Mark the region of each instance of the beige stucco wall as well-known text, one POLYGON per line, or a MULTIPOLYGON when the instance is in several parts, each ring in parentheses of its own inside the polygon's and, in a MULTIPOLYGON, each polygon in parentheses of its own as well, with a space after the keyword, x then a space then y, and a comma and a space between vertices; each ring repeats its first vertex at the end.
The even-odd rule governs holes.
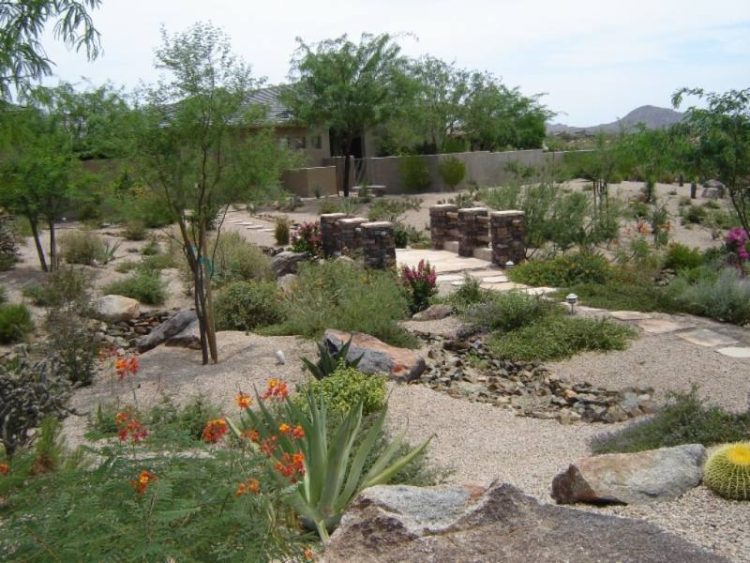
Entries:
POLYGON ((324 167, 314 167, 288 170, 283 173, 282 180, 284 187, 293 193, 301 197, 313 197, 317 195, 334 195, 337 193, 336 186, 336 169, 333 165, 324 167), (316 195, 316 188, 318 192, 316 195))
POLYGON ((321 166, 324 159, 330 157, 330 147, 329 134, 327 129, 290 126, 278 126, 274 129, 274 133, 279 142, 285 139, 305 138, 305 148, 300 150, 304 156, 304 164, 313 167, 321 166), (313 147, 313 139, 320 135, 320 148, 313 147))

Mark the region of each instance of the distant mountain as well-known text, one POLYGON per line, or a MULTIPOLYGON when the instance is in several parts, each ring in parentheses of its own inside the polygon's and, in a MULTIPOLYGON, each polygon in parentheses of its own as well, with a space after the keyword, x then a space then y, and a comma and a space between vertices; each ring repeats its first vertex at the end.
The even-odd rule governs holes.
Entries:
POLYGON ((548 124, 547 132, 552 135, 564 133, 571 134, 595 134, 600 132, 609 133, 616 133, 623 129, 627 131, 636 127, 639 123, 643 123, 648 129, 664 128, 680 122, 684 114, 667 108, 645 105, 631 111, 626 116, 611 123, 597 125, 586 127, 575 127, 562 124, 548 124))

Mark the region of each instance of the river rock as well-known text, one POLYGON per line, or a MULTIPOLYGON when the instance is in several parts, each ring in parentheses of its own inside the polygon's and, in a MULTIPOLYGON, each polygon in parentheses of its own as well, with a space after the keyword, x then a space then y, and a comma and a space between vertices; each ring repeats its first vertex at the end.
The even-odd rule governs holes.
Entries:
POLYGON ((128 321, 137 318, 140 313, 140 303, 134 299, 117 295, 105 295, 94 300, 92 304, 92 315, 96 318, 111 323, 123 321, 128 321))
POLYGON ((197 320, 196 311, 188 310, 182 310, 180 311, 158 326, 148 334, 139 339, 137 343, 137 349, 140 354, 154 348, 168 339, 182 332, 188 325, 197 320))
POLYGON ((376 561, 380 563, 467 562, 548 563, 566 561, 589 563, 611 561, 653 563, 670 561, 721 562, 727 561, 647 522, 586 512, 539 502, 510 485, 494 483, 487 489, 463 486, 421 488, 401 485, 372 487, 363 491, 346 512, 325 551, 323 561, 330 563, 349 563, 355 561, 376 561))
POLYGON ((453 309, 449 304, 435 304, 430 306, 426 309, 413 315, 411 319, 419 321, 438 320, 451 316, 453 309))
POLYGON ((559 504, 570 504, 578 502, 597 503, 622 503, 629 504, 646 503, 676 498, 700 483, 702 476, 702 468, 706 455, 705 448, 698 443, 628 454, 607 454, 579 459, 564 472, 554 478, 552 486, 552 496, 559 504))
POLYGON ((393 380, 410 381, 419 377, 426 367, 425 360, 412 350, 391 346, 370 335, 355 332, 351 333, 328 329, 324 336, 324 343, 331 351, 336 353, 351 339, 351 344, 348 351, 347 359, 352 361, 361 356, 357 369, 365 373, 381 373, 389 375, 393 380))

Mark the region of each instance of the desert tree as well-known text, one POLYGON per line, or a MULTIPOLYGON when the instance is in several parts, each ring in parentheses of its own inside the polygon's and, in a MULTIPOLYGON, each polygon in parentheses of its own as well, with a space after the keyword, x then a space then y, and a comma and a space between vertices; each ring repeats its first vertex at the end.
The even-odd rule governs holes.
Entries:
POLYGON ((298 48, 292 58, 290 76, 293 82, 290 88, 286 89, 283 98, 297 119, 306 124, 328 127, 338 140, 337 154, 345 157, 343 191, 346 198, 349 194, 350 159, 353 153, 355 140, 373 128, 386 122, 398 112, 402 100, 410 89, 410 82, 406 73, 407 59, 401 55, 400 47, 389 34, 376 35, 362 34, 359 43, 352 42, 346 35, 309 45, 298 37, 298 48))
POLYGON ((232 53, 229 40, 225 33, 209 24, 196 23, 186 31, 170 35, 162 29, 162 45, 156 52, 156 66, 166 73, 159 83, 144 90, 141 97, 137 156, 143 182, 166 202, 179 231, 179 236, 192 276, 195 307, 199 322, 203 363, 218 361, 211 283, 213 273, 212 258, 219 240, 221 223, 229 203, 248 200, 254 193, 277 182, 287 153, 279 147, 271 130, 263 125, 264 109, 248 104, 249 93, 257 84, 251 77, 248 67, 232 53), (219 230, 211 245, 209 231, 217 221, 219 230))

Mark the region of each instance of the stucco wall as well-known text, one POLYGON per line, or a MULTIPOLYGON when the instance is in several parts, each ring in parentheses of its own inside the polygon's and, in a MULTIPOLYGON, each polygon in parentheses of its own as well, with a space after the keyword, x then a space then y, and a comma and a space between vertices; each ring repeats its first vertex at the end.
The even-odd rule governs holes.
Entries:
POLYGON ((336 169, 333 165, 324 167, 317 167, 288 170, 283 173, 282 178, 283 185, 291 192, 301 197, 313 197, 317 195, 334 195, 337 193, 336 188, 336 169), (317 189, 320 194, 315 194, 317 189))

